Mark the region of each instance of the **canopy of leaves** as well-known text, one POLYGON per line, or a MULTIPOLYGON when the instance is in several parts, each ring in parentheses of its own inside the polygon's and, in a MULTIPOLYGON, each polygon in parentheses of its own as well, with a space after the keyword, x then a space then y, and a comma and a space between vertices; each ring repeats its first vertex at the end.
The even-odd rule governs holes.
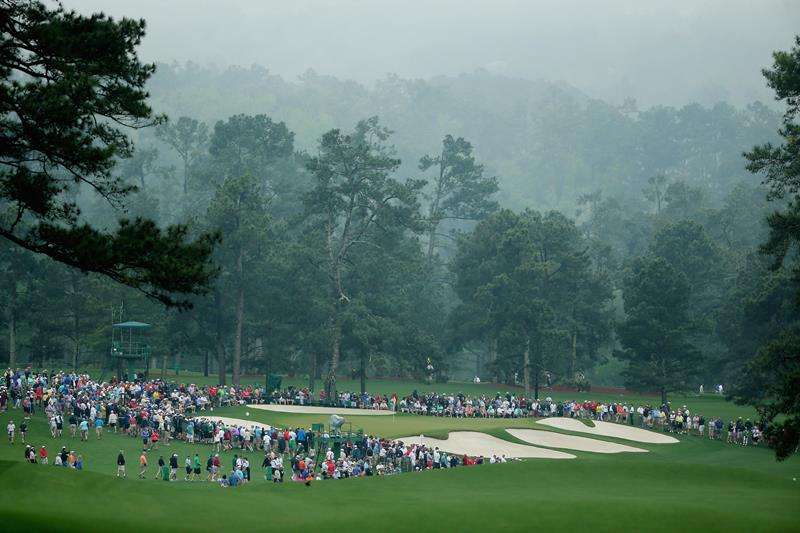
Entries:
POLYGON ((699 352, 688 342, 688 333, 691 329, 688 302, 690 294, 690 286, 684 274, 675 269, 662 257, 647 255, 632 262, 624 279, 623 294, 626 318, 616 329, 623 348, 617 355, 629 363, 626 375, 630 385, 637 388, 655 388, 664 394, 670 391, 682 390, 690 373, 689 369, 694 368, 700 364, 699 352))
MULTIPOLYGON (((767 218, 770 234, 760 251, 774 258, 773 268, 777 270, 789 266, 792 273, 792 287, 795 292, 795 306, 800 305, 800 291, 797 284, 800 279, 800 262, 797 255, 797 247, 800 241, 800 125, 796 122, 800 111, 800 35, 795 40, 795 46, 788 52, 778 51, 773 54, 773 67, 763 71, 769 86, 774 89, 777 100, 786 104, 782 127, 777 131, 784 142, 776 147, 769 143, 755 147, 745 155, 749 171, 763 175, 772 199, 790 198, 787 206, 772 213, 767 218)), ((776 449, 777 458, 782 459, 796 452, 800 436, 800 357, 799 327, 796 318, 789 323, 781 324, 782 330, 767 341, 748 365, 741 377, 734 395, 738 402, 754 404, 771 425, 767 434, 776 449)), ((768 319, 785 318, 785 311, 777 305, 770 310, 768 319)))
POLYGON ((134 149, 123 128, 139 128, 155 124, 161 119, 152 115, 144 87, 155 66, 139 62, 135 49, 144 35, 144 21, 125 19, 117 21, 100 14, 86 17, 32 0, 3 0, 0 5, 0 139, 0 235, 17 245, 87 272, 96 272, 133 287, 168 305, 187 305, 173 295, 201 293, 215 273, 209 262, 215 238, 208 234, 191 241, 185 225, 162 229, 148 219, 121 220, 114 232, 102 231, 81 220, 81 213, 72 198, 81 184, 119 207, 135 188, 111 173, 117 157, 129 157, 134 149))

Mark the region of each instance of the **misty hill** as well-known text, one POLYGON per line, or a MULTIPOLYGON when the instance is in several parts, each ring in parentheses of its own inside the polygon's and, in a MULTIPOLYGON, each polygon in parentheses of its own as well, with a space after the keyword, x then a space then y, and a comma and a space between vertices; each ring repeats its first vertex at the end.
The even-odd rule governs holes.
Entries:
POLYGON ((774 137, 780 115, 758 101, 741 109, 722 102, 710 108, 693 103, 680 108, 660 106, 639 110, 632 99, 619 106, 589 97, 567 84, 513 78, 481 71, 452 77, 442 76, 426 80, 388 76, 370 86, 308 71, 293 82, 258 66, 220 69, 189 63, 182 65, 161 64, 149 85, 155 109, 172 117, 191 116, 212 124, 236 113, 264 113, 284 122, 296 133, 297 147, 312 151, 320 134, 333 127, 347 128, 360 119, 377 114, 395 133, 392 139, 403 162, 400 173, 404 176, 417 175, 416 164, 422 155, 436 151, 445 133, 464 137, 474 143, 478 158, 500 179, 502 204, 515 208, 526 206, 572 210, 579 194, 602 190, 606 195, 638 201, 649 177, 659 174, 702 188, 713 203, 719 201, 740 181, 753 179, 745 173, 741 153, 752 145, 774 137))

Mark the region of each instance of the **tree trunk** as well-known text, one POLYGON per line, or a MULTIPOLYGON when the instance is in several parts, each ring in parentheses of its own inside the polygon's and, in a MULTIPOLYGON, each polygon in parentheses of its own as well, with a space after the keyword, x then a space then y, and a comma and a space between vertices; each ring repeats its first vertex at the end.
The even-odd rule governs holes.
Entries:
POLYGON ((476 352, 476 364, 475 373, 479 378, 482 372, 482 364, 483 356, 481 352, 476 352))
POLYGON ((76 279, 77 273, 73 270, 70 275, 70 283, 73 303, 72 310, 72 325, 73 329, 74 349, 73 359, 72 363, 73 371, 77 373, 79 361, 80 337, 79 326, 80 328, 80 318, 78 309, 77 294, 76 279))
POLYGON ((436 232, 439 222, 439 206, 443 192, 443 185, 445 168, 444 153, 440 156, 439 173, 439 177, 437 181, 436 194, 429 211, 429 237, 427 257, 428 266, 431 266, 433 257, 435 250, 435 242, 436 232))
POLYGON ((336 373, 340 356, 341 330, 341 326, 338 315, 338 302, 334 313, 330 320, 331 340, 331 357, 329 370, 325 385, 326 395, 329 401, 336 395, 336 373))
POLYGON ((662 387, 660 391, 661 395, 661 399, 662 405, 666 405, 667 401, 667 394, 666 389, 662 387))
POLYGON ((577 353, 577 330, 574 330, 572 336, 572 345, 570 365, 569 378, 571 380, 573 380, 575 375, 575 369, 577 353))
POLYGON ((78 330, 78 323, 79 321, 78 316, 76 311, 73 316, 73 325, 74 345, 74 349, 72 365, 73 371, 77 373, 79 361, 80 346, 80 342, 78 330))
POLYGON ((232 370, 232 383, 237 389, 240 385, 242 342, 244 296, 244 291, 240 289, 237 302, 236 321, 236 326, 234 342, 233 367, 232 370))
POLYGON ((526 335, 525 346, 523 357, 523 376, 525 396, 530 398, 530 337, 526 335))
POLYGON ((332 283, 331 287, 333 302, 332 314, 329 318, 331 353, 329 371, 325 383, 325 390, 328 402, 336 395, 336 374, 340 356, 341 332, 341 326, 339 319, 340 305, 343 304, 344 296, 342 285, 340 266, 340 260, 334 250, 334 229, 332 216, 327 223, 326 231, 327 249, 329 256, 332 283))
MULTIPOLYGON (((261 362, 263 359, 264 350, 263 349, 263 339, 259 336, 254 339, 254 349, 256 361, 261 362)), ((268 374, 265 379, 265 384, 268 379, 268 374)))
MULTIPOLYGON (((163 380, 167 379, 166 378, 167 361, 169 360, 168 354, 164 353, 162 357, 161 378, 163 380)), ((170 347, 170 356, 173 355, 174 348, 170 347)))
POLYGON ((226 376, 225 353, 223 341, 222 322, 222 307, 221 296, 217 288, 214 293, 216 316, 216 346, 218 363, 219 381, 220 385, 226 385, 226 376))
POLYGON ((74 349, 72 365, 74 373, 75 372, 77 372, 78 368, 78 364, 80 348, 80 343, 78 339, 76 337, 74 344, 74 349))
POLYGON ((234 341, 233 368, 233 378, 232 376, 233 385, 238 388, 240 385, 240 370, 242 347, 242 336, 244 317, 244 291, 243 268, 243 262, 244 248, 240 247, 237 259, 237 269, 239 277, 236 312, 236 325, 234 341))
POLYGON ((496 337, 492 336, 489 342, 489 361, 492 366, 493 378, 493 382, 499 382, 497 371, 497 365, 496 365, 498 346, 498 341, 496 337))
POLYGON ((361 392, 363 395, 366 391, 366 361, 367 357, 366 352, 362 352, 360 360, 360 386, 361 392))
POLYGON ((209 375, 209 352, 208 348, 204 348, 204 356, 203 373, 204 377, 208 377, 209 375))
POLYGON ((16 339, 16 286, 12 287, 10 302, 8 306, 8 318, 9 340, 9 368, 15 369, 17 364, 16 339))
POLYGON ((429 266, 431 265, 435 249, 435 241, 437 225, 432 222, 431 221, 429 231, 429 238, 427 256, 427 261, 429 266))
POLYGON ((188 194, 188 157, 184 157, 183 159, 184 167, 183 191, 184 195, 188 194))
POLYGON ((269 351, 268 349, 264 348, 264 344, 262 339, 262 345, 264 365, 265 377, 265 386, 268 394, 272 392, 269 389, 269 380, 271 372, 271 364, 272 362, 269 351))
POLYGON ((318 357, 316 350, 312 350, 309 356, 309 372, 308 376, 309 380, 308 385, 309 391, 313 392, 315 388, 317 371, 318 357))
POLYGON ((178 377, 179 375, 181 360, 181 353, 179 349, 175 354, 174 361, 175 369, 174 367, 175 372, 175 376, 178 377))

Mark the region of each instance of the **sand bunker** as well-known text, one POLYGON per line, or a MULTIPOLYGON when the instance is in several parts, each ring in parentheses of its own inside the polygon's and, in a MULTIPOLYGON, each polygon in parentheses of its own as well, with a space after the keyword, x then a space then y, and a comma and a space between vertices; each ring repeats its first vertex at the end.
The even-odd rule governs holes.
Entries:
POLYGON ((573 459, 574 455, 558 451, 541 448, 509 442, 484 433, 467 431, 450 432, 446 441, 434 438, 421 436, 412 436, 395 439, 407 444, 423 444, 429 447, 437 447, 442 450, 461 455, 490 457, 492 455, 520 458, 573 459))
POLYGON ((621 444, 598 440, 590 438, 564 434, 548 431, 525 429, 506 429, 508 433, 517 438, 535 445, 599 453, 645 452, 649 451, 647 450, 621 444))
POLYGON ((361 415, 371 416, 382 415, 392 415, 393 411, 350 408, 325 407, 292 405, 266 404, 253 404, 248 406, 251 408, 277 412, 309 414, 336 414, 344 416, 348 415, 352 416, 361 415))
POLYGON ((536 421, 537 423, 556 428, 571 431, 596 435, 612 437, 644 443, 663 444, 677 443, 679 441, 673 437, 659 433, 638 428, 626 425, 598 421, 594 421, 595 427, 589 427, 582 422, 576 419, 555 417, 536 421))

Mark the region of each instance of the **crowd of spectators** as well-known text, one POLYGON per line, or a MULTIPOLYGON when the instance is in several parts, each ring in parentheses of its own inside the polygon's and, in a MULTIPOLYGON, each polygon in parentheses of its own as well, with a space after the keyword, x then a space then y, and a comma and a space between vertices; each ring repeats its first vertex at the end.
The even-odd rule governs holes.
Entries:
MULTIPOLYGON (((304 405, 336 405, 340 407, 382 410, 426 416, 468 418, 572 417, 619 423, 680 434, 691 434, 746 446, 762 443, 764 427, 747 419, 725 421, 718 417, 710 419, 685 407, 634 405, 630 402, 556 401, 549 397, 539 400, 512 392, 476 395, 416 391, 406 396, 339 391, 332 402, 321 392, 314 394, 307 389, 291 387, 280 391, 267 392, 265 387, 202 386, 155 380, 110 381, 98 382, 86 374, 9 369, 4 374, 0 392, 0 410, 6 411, 9 405, 22 410, 23 420, 17 430, 24 441, 28 418, 40 408, 47 416, 52 437, 60 438, 66 430, 71 437, 85 441, 92 437, 102 440, 104 431, 120 432, 141 440, 144 449, 156 451, 161 443, 179 439, 192 443, 209 444, 218 452, 238 448, 249 451, 277 449, 279 453, 293 454, 295 445, 306 450, 314 446, 314 433, 302 428, 240 427, 222 424, 210 416, 215 407, 264 403, 304 405), (295 439, 288 438, 290 429, 295 439)), ((358 473, 375 474, 375 469, 356 464, 358 473)), ((353 463, 349 459, 339 474, 348 476, 353 463)), ((386 455, 390 458, 397 454, 389 442, 377 440, 390 449, 386 455)), ((381 469, 397 470, 400 465, 393 462, 381 469)), ((414 465, 419 466, 420 459, 415 451, 414 465)), ((430 457, 430 463, 441 465, 441 461, 430 457)), ((365 443, 363 448, 374 450, 374 445, 365 443)), ((423 449, 422 454, 435 452, 423 449)))

